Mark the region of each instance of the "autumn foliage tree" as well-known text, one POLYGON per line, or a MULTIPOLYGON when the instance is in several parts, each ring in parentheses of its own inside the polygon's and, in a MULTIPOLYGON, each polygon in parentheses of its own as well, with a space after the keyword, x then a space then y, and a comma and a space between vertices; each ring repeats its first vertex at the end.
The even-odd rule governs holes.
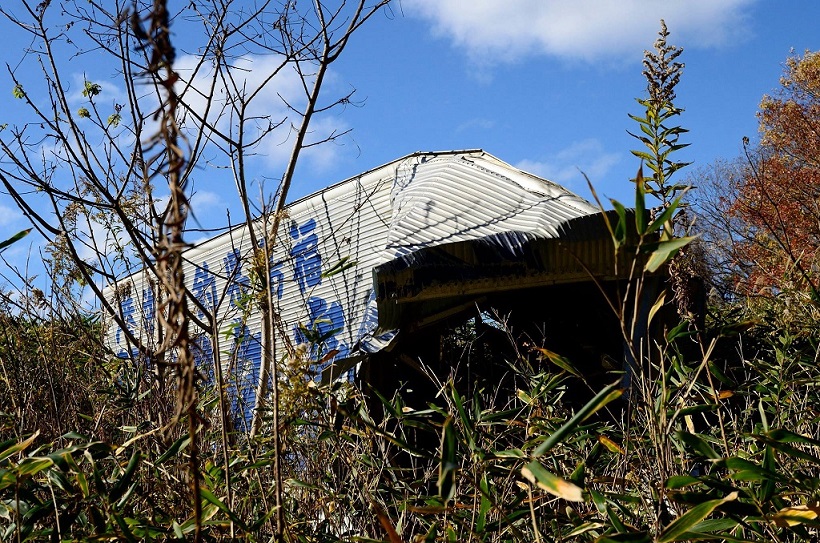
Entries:
POLYGON ((745 159, 728 168, 721 177, 725 190, 716 201, 717 218, 733 240, 727 255, 731 260, 735 286, 741 294, 777 294, 783 292, 804 292, 818 298, 820 253, 820 52, 807 52, 802 56, 792 56, 787 60, 779 91, 762 99, 759 112, 760 142, 755 147, 744 138, 745 159))

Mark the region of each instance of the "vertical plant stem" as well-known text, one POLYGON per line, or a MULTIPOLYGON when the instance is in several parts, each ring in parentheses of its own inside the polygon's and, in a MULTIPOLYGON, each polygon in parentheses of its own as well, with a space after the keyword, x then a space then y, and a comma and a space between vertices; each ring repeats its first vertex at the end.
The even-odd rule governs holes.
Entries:
MULTIPOLYGON (((270 352, 262 358, 268 363, 263 364, 266 375, 260 377, 267 383, 268 375, 272 379, 273 405, 272 409, 274 442, 276 448, 274 458, 274 475, 276 488, 275 497, 277 536, 281 538, 284 531, 284 513, 282 501, 281 474, 281 446, 280 423, 279 378, 275 356, 276 351, 275 347, 276 337, 274 322, 275 315, 272 297, 273 293, 272 286, 268 280, 268 290, 266 298, 265 329, 268 333, 265 345, 265 350, 270 352)), ((270 249, 266 243, 265 250, 265 264, 267 277, 270 278, 270 249)))
POLYGON ((536 543, 541 543, 541 537, 535 513, 533 498, 532 487, 533 486, 528 484, 527 486, 529 506, 531 520, 536 543))
MULTIPOLYGON (((148 32, 141 32, 143 42, 150 53, 150 60, 146 73, 160 90, 161 103, 157 115, 160 120, 159 133, 149 142, 149 146, 158 144, 161 150, 150 164, 157 162, 157 170, 146 174, 146 179, 164 174, 169 188, 169 205, 158 221, 159 238, 156 249, 159 279, 163 284, 166 295, 158 314, 165 331, 165 339, 159 351, 165 359, 172 355, 176 357, 177 401, 174 419, 168 429, 172 430, 183 416, 187 417, 189 440, 188 474, 195 525, 194 542, 200 542, 202 535, 202 514, 200 488, 198 427, 200 418, 197 411, 196 370, 194 357, 190 347, 190 318, 187 306, 187 292, 185 287, 182 252, 186 248, 184 232, 189 206, 182 177, 186 160, 179 143, 181 137, 176 118, 178 101, 174 86, 180 77, 172 70, 176 52, 171 44, 167 0, 155 0, 146 20, 149 24, 148 32)), ((132 14, 132 27, 142 28, 137 11, 132 14)))
MULTIPOLYGON (((225 395, 225 383, 220 356, 219 336, 216 332, 216 320, 215 315, 211 315, 211 329, 215 332, 211 334, 212 350, 212 360, 217 381, 218 401, 221 423, 221 436, 223 455, 223 468, 225 475, 226 496, 229 507, 233 510, 234 506, 231 477, 230 464, 230 445, 227 430, 228 423, 227 402, 225 395)), ((230 531, 232 540, 235 535, 235 525, 231 518, 230 525, 230 531)))

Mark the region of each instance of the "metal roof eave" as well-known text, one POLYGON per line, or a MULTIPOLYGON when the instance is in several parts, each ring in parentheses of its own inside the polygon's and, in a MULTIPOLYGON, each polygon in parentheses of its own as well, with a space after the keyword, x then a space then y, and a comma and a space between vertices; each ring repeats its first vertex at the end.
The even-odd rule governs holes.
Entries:
MULTIPOLYGON (((631 231, 627 242, 616 251, 602 213, 572 219, 563 224, 559 237, 527 239, 515 252, 506 251, 507 244, 499 243, 496 236, 429 247, 378 266, 373 271, 378 311, 379 331, 402 329, 418 325, 407 321, 423 319, 427 323, 435 321, 434 314, 448 315, 452 306, 463 305, 466 300, 496 293, 571 283, 612 281, 628 279, 636 253, 637 234, 631 231)), ((610 220, 618 220, 613 210, 605 213, 610 220)), ((638 259, 644 259, 645 255, 637 254, 638 259)), ((666 273, 662 268, 657 274, 666 273)))

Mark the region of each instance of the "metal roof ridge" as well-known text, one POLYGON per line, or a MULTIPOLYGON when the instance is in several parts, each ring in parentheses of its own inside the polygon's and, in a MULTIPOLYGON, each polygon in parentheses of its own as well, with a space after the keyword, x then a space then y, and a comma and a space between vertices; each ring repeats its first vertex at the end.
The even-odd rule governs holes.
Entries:
MULTIPOLYGON (((390 166, 415 157, 428 156, 437 156, 467 154, 481 154, 493 156, 481 149, 465 149, 463 150, 423 151, 417 151, 395 159, 376 167, 371 168, 365 171, 337 182, 301 197, 293 201, 286 203, 285 208, 286 210, 296 206, 317 196, 331 191, 345 184, 364 177, 386 168, 390 166)), ((195 244, 190 244, 183 253, 187 252, 188 250, 200 247, 205 244, 211 243, 222 237, 228 236, 243 228, 247 227, 247 222, 243 220, 239 223, 220 229, 221 231, 195 244)), ((261 214, 251 220, 255 223, 264 217, 261 214)))
POLYGON ((429 156, 433 157, 440 156, 466 154, 484 154, 502 162, 496 157, 479 148, 473 149, 452 150, 432 151, 416 151, 392 160, 376 167, 371 168, 360 173, 334 183, 321 189, 301 197, 286 204, 286 208, 290 207, 309 199, 317 195, 327 192, 344 184, 371 174, 395 164, 417 157, 429 156))

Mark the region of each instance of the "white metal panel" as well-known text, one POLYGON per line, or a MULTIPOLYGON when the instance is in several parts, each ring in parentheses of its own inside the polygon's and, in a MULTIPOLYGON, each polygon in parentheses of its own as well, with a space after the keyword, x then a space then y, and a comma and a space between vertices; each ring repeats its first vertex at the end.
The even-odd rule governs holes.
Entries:
POLYGON ((389 257, 398 257, 425 247, 447 243, 472 240, 507 232, 521 233, 522 239, 538 237, 550 238, 557 237, 561 223, 572 218, 597 212, 596 208, 576 195, 559 186, 524 173, 485 154, 462 156, 422 156, 407 160, 399 170, 392 195, 394 212, 386 249, 389 257))
MULTIPOLYGON (((510 243, 535 237, 556 237, 563 221, 598 211, 592 205, 559 186, 516 169, 481 151, 414 154, 330 187, 289 205, 274 248, 270 276, 277 309, 293 344, 307 340, 299 327, 316 330, 328 336, 322 350, 339 350, 338 358, 350 355, 362 336, 375 331, 372 270, 375 266, 426 247, 508 233, 510 243), (345 257, 355 264, 343 272, 330 276, 324 274, 345 257)), ((184 252, 186 283, 200 302, 217 315, 222 366, 235 383, 233 393, 238 424, 246 420, 254 403, 261 356, 261 312, 242 304, 251 280, 248 276, 253 248, 244 225, 184 252)), ((144 273, 137 273, 119 283, 133 285, 127 292, 120 286, 120 297, 109 287, 109 298, 121 309, 132 332, 144 338, 152 332, 145 327, 152 313, 149 284, 144 273)), ((200 338, 195 352, 204 374, 211 374, 208 363, 213 347, 209 337, 200 338)), ((131 350, 120 330, 111 329, 108 343, 124 357, 131 350)))

